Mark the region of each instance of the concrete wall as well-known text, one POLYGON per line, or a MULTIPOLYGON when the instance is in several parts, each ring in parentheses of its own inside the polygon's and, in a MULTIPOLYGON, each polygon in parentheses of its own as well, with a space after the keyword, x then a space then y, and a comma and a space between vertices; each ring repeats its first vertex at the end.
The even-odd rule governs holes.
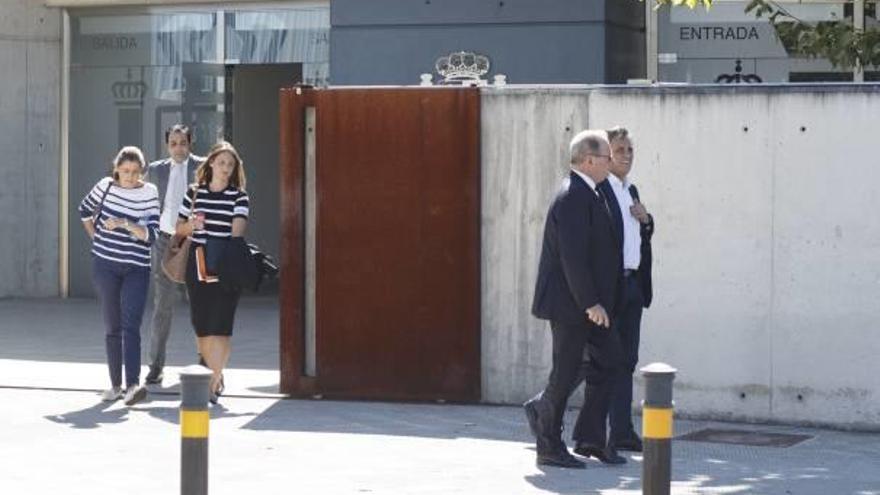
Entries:
POLYGON ((0 148, 3 158, 0 168, 0 183, 4 189, 0 197, 0 230, 3 234, 0 243, 0 297, 18 296, 35 297, 58 295, 58 278, 59 172, 61 45, 61 14, 57 9, 45 9, 39 0, 0 0, 0 66, 4 72, 0 80, 0 148))
POLYGON ((549 326, 529 315, 546 207, 566 169, 566 147, 572 133, 583 128, 625 124, 635 135, 636 159, 632 176, 655 219, 655 304, 644 314, 640 364, 663 360, 680 369, 674 393, 678 412, 720 418, 832 424, 845 427, 880 429, 880 322, 880 221, 874 220, 873 200, 880 192, 880 170, 877 166, 877 117, 880 113, 880 86, 848 87, 753 87, 635 88, 564 90, 521 89, 483 90, 483 306, 484 400, 515 404, 544 386, 550 363, 549 326))

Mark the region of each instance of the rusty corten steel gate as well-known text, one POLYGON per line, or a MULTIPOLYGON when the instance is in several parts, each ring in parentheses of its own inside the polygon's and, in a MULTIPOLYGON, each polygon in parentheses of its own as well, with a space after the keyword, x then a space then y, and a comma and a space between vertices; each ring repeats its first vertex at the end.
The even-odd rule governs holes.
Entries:
POLYGON ((383 399, 476 401, 480 400, 480 115, 478 90, 457 88, 296 88, 281 91, 281 391, 294 395, 383 399))

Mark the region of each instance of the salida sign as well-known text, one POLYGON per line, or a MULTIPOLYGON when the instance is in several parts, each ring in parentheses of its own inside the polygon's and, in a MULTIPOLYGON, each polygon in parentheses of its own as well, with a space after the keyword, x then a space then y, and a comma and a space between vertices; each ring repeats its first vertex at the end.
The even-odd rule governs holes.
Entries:
POLYGON ((753 26, 751 27, 741 26, 735 27, 713 26, 683 26, 679 28, 679 39, 683 41, 712 40, 724 41, 753 40, 760 40, 757 28, 753 26))
POLYGON ((129 36, 94 36, 91 41, 91 48, 94 50, 133 50, 138 48, 137 38, 129 36))

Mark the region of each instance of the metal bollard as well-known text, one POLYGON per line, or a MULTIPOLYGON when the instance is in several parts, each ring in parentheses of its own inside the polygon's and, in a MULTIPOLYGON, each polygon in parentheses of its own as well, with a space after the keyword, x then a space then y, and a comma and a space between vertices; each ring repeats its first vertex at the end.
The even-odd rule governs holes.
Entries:
POLYGON ((642 403, 644 453, 642 471, 642 491, 644 495, 669 495, 671 487, 671 441, 673 433, 673 417, 672 384, 677 370, 664 363, 653 363, 640 369, 645 381, 645 397, 642 403))
POLYGON ((180 420, 181 432, 181 495, 208 495, 208 450, 209 414, 207 405, 209 397, 209 385, 212 373, 209 369, 199 365, 192 365, 185 368, 180 372, 181 392, 180 420))

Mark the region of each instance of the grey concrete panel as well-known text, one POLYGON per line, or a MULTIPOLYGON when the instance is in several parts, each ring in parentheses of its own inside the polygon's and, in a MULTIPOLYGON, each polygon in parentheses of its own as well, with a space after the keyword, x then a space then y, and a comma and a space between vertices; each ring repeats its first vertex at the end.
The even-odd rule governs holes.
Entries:
MULTIPOLYGON (((332 0, 331 5, 331 26, 402 25, 527 23, 601 21, 604 17, 605 2, 576 0, 418 0, 372 0, 368 2, 361 0, 332 0)), ((623 3, 629 0, 612 0, 623 3)))
POLYGON ((46 8, 41 0, 0 0, 0 38, 54 41, 60 41, 61 35, 61 9, 46 8))
POLYGON ((27 249, 24 253, 24 271, 21 290, 24 294, 40 297, 55 296, 59 292, 59 217, 60 99, 61 57, 60 43, 34 41, 27 44, 27 102, 26 177, 24 210, 29 212, 27 218, 23 219, 20 231, 25 239, 27 249))
POLYGON ((40 2, 29 0, 0 0, 0 64, 5 74, 0 80, 0 147, 3 151, 3 163, 0 167, 0 180, 4 185, 4 192, 0 199, 0 210, 5 213, 0 221, 0 231, 5 233, 0 243, 4 256, 0 257, 0 297, 17 296, 42 297, 58 294, 58 198, 60 114, 60 10, 44 8, 40 2))
POLYGON ((379 30, 367 28, 333 28, 331 35, 331 82, 336 85, 365 84, 418 84, 420 72, 434 72, 434 63, 438 57, 460 50, 474 51, 489 56, 492 64, 490 75, 498 73, 506 74, 510 83, 587 83, 603 81, 605 63, 603 26, 599 23, 517 26, 402 27, 379 30))
POLYGON ((549 324, 533 317, 530 311, 546 213, 550 201, 568 172, 568 145, 572 137, 588 125, 588 92, 559 90, 529 91, 512 89, 484 90, 482 98, 482 306, 483 400, 492 403, 519 403, 544 388, 550 368, 551 348, 549 324))
POLYGON ((876 125, 880 109, 880 93, 848 95, 822 94, 782 96, 772 103, 772 120, 766 124, 778 147, 771 160, 774 184, 774 298, 772 356, 774 379, 772 402, 774 414, 800 421, 829 421, 853 427, 880 424, 880 389, 877 378, 880 373, 880 339, 876 338, 880 327, 880 223, 873 220, 872 204, 880 194, 880 179, 876 158, 876 125))
POLYGON ((28 170, 27 137, 28 133, 27 46, 25 42, 0 40, 0 65, 5 73, 0 79, 0 148, 3 152, 3 161, 0 167, 0 182, 4 190, 0 197, 0 232, 4 233, 0 241, 0 251, 4 252, 0 259, 0 298, 23 294, 28 249, 32 249, 25 229, 29 229, 33 212, 28 210, 29 200, 28 183, 31 177, 28 170))

